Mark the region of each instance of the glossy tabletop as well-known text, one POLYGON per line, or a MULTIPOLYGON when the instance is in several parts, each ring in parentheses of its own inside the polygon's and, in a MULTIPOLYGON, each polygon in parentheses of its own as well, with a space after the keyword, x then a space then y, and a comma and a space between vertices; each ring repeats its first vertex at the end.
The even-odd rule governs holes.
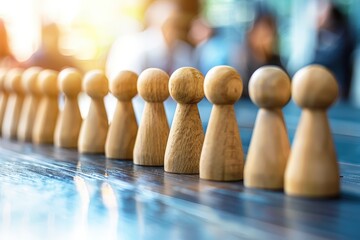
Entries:
MULTIPOLYGON (((316 200, 288 197, 281 191, 267 191, 244 188, 243 182, 218 182, 199 180, 198 175, 181 175, 165 173, 161 167, 145 167, 133 165, 131 161, 106 159, 103 155, 80 155, 74 150, 56 148, 50 145, 35 146, 31 144, 0 139, 0 239, 325 239, 360 239, 360 111, 339 102, 329 112, 329 116, 341 170, 341 194, 340 198, 316 200)), ((242 141, 246 152, 248 147, 257 110, 249 101, 241 100, 235 107, 242 141)), ((284 110, 290 139, 292 139, 299 117, 300 109, 290 102, 284 110)), ((212 106, 205 100, 199 104, 200 111, 205 131, 212 106)), ((166 110, 171 123, 176 104, 170 100, 166 104, 166 110)), ((137 118, 141 117, 142 102, 138 98, 134 102, 137 118)))

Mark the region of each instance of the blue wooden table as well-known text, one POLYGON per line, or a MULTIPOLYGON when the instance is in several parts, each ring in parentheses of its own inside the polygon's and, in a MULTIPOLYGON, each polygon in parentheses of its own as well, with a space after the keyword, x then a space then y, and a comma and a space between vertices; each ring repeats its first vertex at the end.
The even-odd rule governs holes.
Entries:
MULTIPOLYGON (((265 191, 244 188, 242 181, 228 183, 199 180, 198 175, 181 175, 165 173, 161 167, 150 167, 134 166, 131 161, 108 160, 102 155, 80 155, 75 150, 59 149, 49 145, 35 146, 31 144, 0 139, 0 239, 200 239, 360 239, 360 111, 342 103, 338 103, 328 112, 341 169, 341 197, 333 199, 316 200, 288 197, 281 191, 265 191)), ((235 107, 241 135, 245 151, 247 151, 257 110, 249 101, 241 100, 235 107)), ((299 117, 300 109, 290 102, 284 110, 289 135, 292 140, 299 117)), ((212 106, 205 100, 198 104, 205 130, 212 106)), ((166 104, 166 110, 171 123, 176 104, 170 100, 166 104)), ((134 101, 137 117, 141 116, 142 102, 138 98, 134 101)))

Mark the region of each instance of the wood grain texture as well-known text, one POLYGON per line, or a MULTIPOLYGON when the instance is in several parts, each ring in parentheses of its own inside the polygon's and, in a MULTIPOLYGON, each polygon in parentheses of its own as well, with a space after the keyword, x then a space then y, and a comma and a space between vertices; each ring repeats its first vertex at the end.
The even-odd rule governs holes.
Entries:
POLYGON ((338 88, 336 80, 328 70, 318 65, 310 65, 300 70, 294 75, 292 85, 293 99, 302 109, 302 113, 294 139, 285 174, 285 191, 287 195, 306 197, 330 197, 337 196, 340 191, 340 182, 339 169, 335 150, 326 112, 326 109, 336 100, 338 93, 338 88))
POLYGON ((90 96, 91 100, 89 111, 87 116, 82 123, 79 135, 78 144, 78 151, 81 153, 97 154, 105 152, 105 143, 107 135, 108 129, 108 120, 103 98, 105 97, 108 92, 108 81, 103 72, 98 70, 94 70, 87 73, 84 78, 83 84, 83 88, 86 93, 90 96))
POLYGON ((38 144, 53 144, 54 137, 54 133, 58 116, 59 109, 58 102, 58 87, 57 82, 58 72, 51 70, 44 70, 40 72, 38 77, 39 79, 40 89, 42 93, 42 97, 40 101, 38 111, 37 111, 34 123, 34 128, 32 134, 32 139, 33 143, 38 144))
POLYGON ((273 66, 266 66, 258 69, 252 76, 249 83, 249 92, 251 100, 260 107, 254 127, 253 135, 250 144, 244 171, 244 184, 246 187, 270 189, 282 189, 284 184, 284 177, 285 169, 290 150, 290 145, 283 115, 281 108, 287 104, 290 98, 291 92, 290 80, 288 76, 281 68, 273 66))
POLYGON ((78 139, 82 122, 82 119, 78 103, 78 95, 81 90, 82 81, 82 77, 79 71, 75 69, 69 68, 61 71, 58 78, 60 91, 64 94, 65 101, 63 110, 60 113, 56 125, 54 137, 54 144, 59 147, 70 148, 77 148, 78 139))
POLYGON ((105 147, 105 154, 107 158, 118 159, 133 159, 133 154, 134 148, 138 127, 134 110, 131 100, 137 93, 137 82, 138 76, 134 72, 128 71, 121 71, 115 78, 111 80, 110 87, 110 91, 117 99, 115 111, 108 132, 105 147))
POLYGON ((165 164, 164 168, 166 172, 186 174, 194 174, 199 173, 199 164, 201 151, 204 139, 204 133, 198 109, 196 105, 192 104, 178 104, 172 125, 170 131, 165 154, 165 164))
POLYGON ((211 114, 201 154, 200 163, 200 178, 204 179, 220 181, 234 181, 243 179, 244 155, 237 122, 233 105, 214 105, 211 114))
POLYGON ((169 94, 168 88, 169 76, 162 70, 154 68, 150 68, 142 72, 138 78, 137 87, 140 96, 145 100, 145 104, 135 143, 133 156, 134 158, 134 164, 138 165, 155 166, 164 166, 164 157, 166 145, 169 133, 169 128, 163 102, 168 98, 169 94))
POLYGON ((22 70, 18 69, 10 69, 6 75, 5 83, 5 87, 9 94, 3 121, 2 130, 2 136, 9 139, 16 139, 17 135, 17 129, 20 117, 22 107, 24 99, 24 91, 22 86, 21 81, 22 70))
POLYGON ((209 180, 224 181, 234 181, 243 179, 244 155, 237 122, 233 105, 240 97, 242 93, 242 81, 240 76, 234 68, 227 66, 218 66, 211 69, 207 74, 205 78, 204 87, 206 97, 214 104, 211 113, 201 154, 200 163, 200 178, 209 180))
POLYGON ((34 124, 41 96, 40 86, 38 82, 38 76, 41 70, 41 68, 36 67, 32 67, 26 70, 25 70, 22 76, 22 84, 26 94, 23 104, 19 121, 17 132, 17 139, 21 141, 32 141, 32 136, 34 124))
POLYGON ((165 151, 169 133, 169 128, 163 103, 152 103, 150 102, 145 104, 141 120, 138 131, 134 148, 134 164, 140 165, 153 166, 164 166, 164 159, 165 151))
POLYGON ((204 139, 204 133, 198 109, 197 104, 204 96, 203 84, 204 80, 204 76, 199 71, 194 68, 189 67, 185 67, 177 70, 171 75, 169 83, 169 89, 171 97, 178 103, 176 109, 172 125, 170 131, 165 154, 164 170, 167 172, 183 174, 194 174, 199 173, 199 164, 201 151, 204 139))

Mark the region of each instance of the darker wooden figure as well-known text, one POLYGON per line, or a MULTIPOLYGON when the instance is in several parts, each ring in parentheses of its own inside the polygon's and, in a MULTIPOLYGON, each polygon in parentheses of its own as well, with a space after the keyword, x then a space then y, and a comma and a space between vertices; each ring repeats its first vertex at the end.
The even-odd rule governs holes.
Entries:
POLYGON ((200 155, 204 139, 204 134, 200 117, 197 105, 197 103, 203 99, 204 95, 203 85, 204 81, 204 77, 197 69, 189 67, 185 67, 177 70, 170 76, 169 87, 170 94, 174 100, 178 103, 171 128, 166 148, 164 168, 166 172, 185 174, 194 174, 199 173, 199 167, 200 155))

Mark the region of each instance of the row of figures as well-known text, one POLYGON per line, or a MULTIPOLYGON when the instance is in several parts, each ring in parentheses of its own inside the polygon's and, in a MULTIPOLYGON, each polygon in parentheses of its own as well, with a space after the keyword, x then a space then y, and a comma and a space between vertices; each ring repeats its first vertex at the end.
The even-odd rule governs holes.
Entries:
POLYGON ((166 172, 182 174, 199 174, 201 179, 220 181, 231 181, 244 180, 245 187, 268 189, 284 189, 287 195, 309 197, 331 197, 339 194, 339 170, 332 138, 326 113, 327 108, 337 99, 338 87, 332 74, 322 66, 312 65, 297 71, 291 83, 287 74, 278 67, 266 66, 257 70, 250 79, 249 90, 251 99, 259 108, 245 165, 243 149, 234 109, 234 103, 240 99, 243 88, 241 77, 231 66, 217 66, 210 70, 204 77, 196 68, 186 67, 176 70, 170 77, 162 70, 153 68, 143 71, 139 76, 131 71, 122 71, 109 83, 102 71, 94 70, 86 73, 84 77, 75 69, 65 69, 59 73, 51 70, 44 70, 34 67, 26 70, 14 69, 0 72, 1 97, 0 102, 0 115, 1 133, 4 138, 30 141, 36 144, 54 144, 58 147, 77 148, 80 153, 94 154, 105 153, 106 157, 112 159, 133 159, 134 164, 146 166, 163 166, 166 172), (293 99, 303 110, 291 150, 282 110, 291 98, 291 91, 293 99), (204 134, 197 104, 205 96, 213 105, 206 133, 204 134), (118 99, 113 118, 109 127, 104 100, 109 91, 118 99), (77 97, 82 90, 92 99, 87 117, 83 120, 80 113, 77 97), (170 96, 178 103, 171 128, 169 128, 163 102, 170 96), (145 100, 144 112, 138 127, 131 99, 138 94, 145 100), (65 95, 64 109, 59 114, 58 99, 59 91, 65 95))

